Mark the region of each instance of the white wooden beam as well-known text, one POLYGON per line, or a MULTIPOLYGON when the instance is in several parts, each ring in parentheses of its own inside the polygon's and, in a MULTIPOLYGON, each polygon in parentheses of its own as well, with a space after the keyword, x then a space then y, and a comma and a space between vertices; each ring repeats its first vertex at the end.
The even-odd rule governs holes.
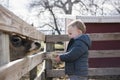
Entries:
POLYGON ((7 34, 0 32, 0 66, 2 66, 10 62, 10 56, 9 43, 9 36, 7 34))

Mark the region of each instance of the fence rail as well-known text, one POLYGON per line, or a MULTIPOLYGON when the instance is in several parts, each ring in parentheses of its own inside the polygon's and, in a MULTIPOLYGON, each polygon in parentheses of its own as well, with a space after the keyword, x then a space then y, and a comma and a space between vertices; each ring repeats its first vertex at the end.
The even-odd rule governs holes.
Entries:
MULTIPOLYGON (((116 75, 120 75, 120 68, 89 68, 89 71, 88 76, 105 76, 116 75)), ((65 76, 65 75, 64 71, 65 73, 64 69, 58 69, 60 70, 54 69, 50 70, 47 71, 47 76, 50 77, 60 77, 65 76)))
MULTIPOLYGON (((89 50, 89 58, 105 58, 108 57, 106 58, 113 57, 120 57, 120 50, 89 50)), ((66 53, 63 51, 56 51, 56 53, 60 55, 66 53)), ((55 52, 48 52, 46 53, 50 55, 49 56, 53 53, 55 52)))
POLYGON ((0 68, 0 72, 1 76, 0 74, 0 80, 11 80, 9 79, 14 80, 18 80, 19 79, 24 75, 31 70, 36 66, 41 63, 42 63, 44 56, 45 52, 41 53, 39 53, 31 56, 27 56, 26 58, 21 59, 11 62, 9 62, 9 63, 5 65, 0 68))
POLYGON ((35 28, 28 24, 24 21, 15 15, 11 12, 0 5, 0 31, 1 31, 9 33, 14 33, 26 36, 30 38, 36 39, 39 40, 45 40, 45 35, 41 33, 41 32, 36 30, 35 28))
MULTIPOLYGON (((120 40, 120 33, 91 33, 93 34, 88 34, 90 37, 92 41, 101 41, 114 40, 120 40)), ((59 42, 68 41, 69 39, 67 35, 46 35, 46 42, 59 42)))
MULTIPOLYGON (((114 64, 113 67, 109 66, 110 67, 105 67, 99 68, 101 67, 95 68, 89 68, 89 72, 88 76, 111 76, 115 75, 119 76, 120 74, 120 67, 114 67, 114 64)), ((116 49, 116 50, 114 49, 112 50, 90 50, 89 53, 89 58, 100 59, 109 58, 107 59, 112 58, 120 58, 120 50, 116 49)), ((88 34, 90 37, 92 41, 120 41, 120 33, 118 32, 116 33, 94 33, 88 34)), ((66 35, 46 35, 46 42, 53 43, 53 44, 57 42, 64 42, 69 40, 68 36, 66 35)), ((64 69, 50 69, 45 72, 47 72, 46 76, 47 74, 47 77, 52 77, 52 78, 56 77, 60 77, 65 76, 64 69)), ((66 52, 56 52, 59 54, 63 54, 66 52)), ((50 54, 54 52, 48 52, 50 53, 46 52, 50 55, 52 55, 50 54)), ((104 45, 103 46, 104 48, 104 45)))

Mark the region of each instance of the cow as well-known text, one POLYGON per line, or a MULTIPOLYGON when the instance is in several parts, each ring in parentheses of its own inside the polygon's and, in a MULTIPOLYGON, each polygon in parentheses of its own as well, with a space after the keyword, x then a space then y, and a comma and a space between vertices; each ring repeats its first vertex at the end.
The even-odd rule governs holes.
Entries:
POLYGON ((41 44, 40 43, 40 42, 35 41, 25 37, 14 34, 12 34, 12 36, 11 34, 9 38, 10 40, 10 61, 14 61, 14 60, 22 58, 28 55, 30 55, 39 51, 40 51, 41 44))

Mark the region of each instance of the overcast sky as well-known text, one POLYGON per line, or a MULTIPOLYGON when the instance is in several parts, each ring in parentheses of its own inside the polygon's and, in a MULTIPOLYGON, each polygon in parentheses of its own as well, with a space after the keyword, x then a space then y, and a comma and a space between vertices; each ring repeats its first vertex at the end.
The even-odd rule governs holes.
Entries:
POLYGON ((35 23, 35 26, 38 26, 38 17, 34 16, 35 14, 36 13, 31 13, 28 8, 31 1, 32 0, 9 0, 9 10, 10 10, 15 14, 21 18, 26 21, 30 24, 35 23), (36 20, 36 18, 37 18, 37 19, 36 20))
POLYGON ((30 0, 9 0, 9 9, 13 12, 18 16, 22 17, 23 18, 23 15, 26 15, 26 16, 24 16, 25 18, 23 19, 28 18, 26 17, 29 16, 29 13, 27 7, 28 9, 28 5, 30 0))

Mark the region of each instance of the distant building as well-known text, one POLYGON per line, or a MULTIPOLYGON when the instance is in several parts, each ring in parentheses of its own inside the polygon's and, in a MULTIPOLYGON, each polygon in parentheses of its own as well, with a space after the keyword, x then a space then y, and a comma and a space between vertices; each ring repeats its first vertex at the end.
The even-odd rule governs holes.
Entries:
MULTIPOLYGON (((116 37, 119 37, 120 35, 116 35, 116 34, 120 34, 120 16, 75 16, 75 18, 68 17, 66 20, 67 25, 71 20, 76 19, 80 19, 85 23, 87 30, 87 32, 86 33, 90 35, 93 35, 93 37, 96 37, 96 40, 92 40, 92 45, 90 49, 92 51, 103 51, 103 53, 100 53, 102 54, 105 52, 109 53, 110 54, 115 54, 115 52, 119 53, 120 52, 116 52, 120 50, 120 40, 116 37), (107 39, 106 40, 104 39, 103 38, 103 37, 107 39), (113 37, 113 39, 109 38, 112 37, 113 37), (108 35, 110 36, 105 36, 108 35), (112 51, 114 52, 111 52, 112 51)), ((111 67, 113 68, 120 67, 120 57, 118 54, 116 57, 112 56, 108 57, 110 56, 107 57, 101 56, 101 58, 96 58, 98 57, 94 58, 93 56, 93 58, 89 58, 89 67, 92 68, 105 68, 109 67, 107 68, 111 67)), ((95 54, 101 54, 99 53, 97 53, 95 54)))

